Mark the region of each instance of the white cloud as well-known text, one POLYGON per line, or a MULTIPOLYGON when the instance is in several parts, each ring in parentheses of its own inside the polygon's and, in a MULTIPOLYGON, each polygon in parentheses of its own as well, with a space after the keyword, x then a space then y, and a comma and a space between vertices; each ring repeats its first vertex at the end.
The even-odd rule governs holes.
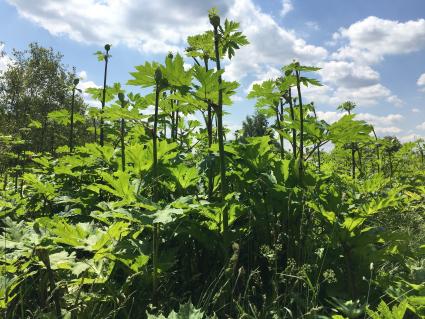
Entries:
POLYGON ((282 16, 284 16, 293 10, 294 8, 291 0, 282 0, 282 8, 280 14, 282 16))
POLYGON ((347 28, 341 28, 333 37, 334 41, 340 41, 347 40, 348 44, 339 49, 333 56, 335 59, 350 59, 372 63, 381 61, 385 55, 405 54, 421 50, 425 47, 425 19, 411 20, 403 22, 382 19, 374 16, 370 16, 365 19, 357 22, 351 25, 347 28))
MULTIPOLYGON (((157 53, 161 52, 174 51, 182 47, 188 35, 203 31, 209 27, 207 13, 211 6, 208 1, 181 0, 134 1, 122 0, 70 0, 66 1, 48 0, 33 1, 19 0, 8 0, 8 2, 16 7, 20 15, 36 23, 54 35, 66 35, 77 42, 92 43, 100 45, 107 43, 117 44, 122 43, 130 47, 144 51, 157 53)), ((217 0, 214 4, 224 16, 232 3, 224 0, 217 0)))
POLYGON ((379 73, 368 65, 362 63, 350 61, 341 61, 332 60, 319 63, 319 65, 322 69, 318 72, 321 77, 321 80, 326 86, 319 88, 306 89, 308 97, 320 103, 330 104, 335 106, 347 100, 353 100, 360 106, 370 106, 375 105, 382 101, 385 101, 396 106, 403 106, 403 101, 389 90, 388 88, 379 83, 380 79, 379 73))
POLYGON ((425 122, 422 123, 416 126, 417 129, 421 130, 425 130, 425 122))
POLYGON ((235 0, 233 5, 229 10, 229 18, 241 22, 241 28, 251 44, 241 48, 237 54, 226 68, 225 78, 232 80, 236 79, 240 80, 250 74, 254 73, 255 79, 261 79, 260 76, 268 71, 270 67, 279 68, 283 65, 289 63, 294 59, 299 60, 306 64, 316 64, 326 58, 328 54, 325 48, 308 44, 305 40, 296 36, 294 32, 288 30, 279 25, 271 16, 265 13, 250 0, 235 0))
MULTIPOLYGON (((160 53, 184 49, 187 36, 210 29, 207 13, 211 5, 208 1, 188 0, 162 0, 152 1, 106 0, 72 0, 61 2, 54 0, 42 0, 35 2, 23 0, 6 0, 16 7, 20 15, 34 22, 55 35, 65 35, 76 41, 87 43, 94 43, 100 46, 106 43, 121 44, 149 53, 160 53)), ((291 62, 294 58, 309 64, 323 60, 327 55, 327 51, 323 47, 311 45, 291 31, 282 27, 269 15, 265 13, 250 0, 217 0, 214 5, 219 9, 221 15, 240 22, 241 28, 250 41, 250 45, 242 48, 226 69, 226 79, 240 79, 253 72, 260 74, 265 72, 267 65, 281 65, 291 62)), ((284 0, 286 13, 293 7, 291 1, 284 0)))
POLYGON ((387 127, 382 127, 376 126, 378 127, 374 127, 376 133, 379 134, 384 134, 382 135, 389 134, 396 134, 402 132, 402 131, 403 130, 398 127, 393 126, 387 127))
POLYGON ((328 112, 321 111, 317 111, 317 116, 319 120, 323 120, 330 124, 339 120, 344 114, 340 112, 332 111, 326 111, 328 112))
POLYGON ((421 74, 417 81, 417 84, 420 90, 421 91, 425 92, 425 73, 421 74))
POLYGON ((345 87, 338 87, 335 92, 330 101, 334 104, 339 104, 343 102, 348 100, 353 101, 359 106, 371 106, 375 105, 380 101, 384 99, 388 99, 392 95, 390 90, 382 85, 378 83, 378 84, 360 87, 356 89, 353 89, 345 87))
POLYGON ((412 108, 411 111, 411 112, 416 113, 420 113, 420 109, 416 108, 412 108))
POLYGON ((86 80, 87 78, 87 72, 84 70, 83 70, 78 73, 78 77, 82 80, 86 80))
POLYGON ((368 113, 361 113, 356 116, 356 119, 361 120, 363 120, 375 126, 380 126, 397 123, 403 120, 404 119, 403 115, 399 114, 390 114, 383 116, 379 116, 368 113))
POLYGON ((422 74, 421 74, 417 81, 417 85, 420 86, 425 86, 425 73, 424 73, 422 74))
POLYGON ((405 135, 400 137, 399 140, 404 143, 409 142, 415 141, 419 139, 424 138, 424 137, 414 133, 410 133, 412 134, 405 135))
POLYGON ((375 84, 378 83, 380 77, 378 72, 374 70, 370 67, 366 65, 359 65, 353 62, 341 61, 336 61, 332 60, 321 64, 322 70, 319 71, 319 73, 322 77, 324 83, 329 83, 334 85, 343 86, 349 88, 357 88, 375 84))
MULTIPOLYGON (((330 55, 330 60, 321 63, 323 69, 320 73, 323 81, 333 89, 332 95, 328 97, 331 104, 338 104, 346 100, 353 100, 361 106, 369 106, 387 102, 397 107, 403 106, 404 102, 392 91, 380 83, 379 73, 371 67, 371 64, 381 61, 388 55, 405 54, 425 49, 425 19, 403 22, 382 19, 372 16, 354 23, 346 28, 342 28, 333 34, 331 44, 335 45, 339 44, 340 48, 330 55)), ((425 82, 425 75, 423 81, 425 82)))
POLYGON ((306 102, 314 102, 317 104, 334 105, 331 101, 333 94, 334 96, 335 89, 325 84, 326 85, 320 86, 314 86, 304 87, 302 93, 303 91, 303 101, 305 98, 306 102))
POLYGON ((395 95, 392 95, 387 98, 387 101, 397 107, 401 107, 405 104, 404 103, 400 98, 395 95))
POLYGON ((78 89, 82 90, 82 96, 85 102, 92 107, 95 107, 100 108, 101 105, 99 101, 93 99, 89 94, 84 91, 89 88, 100 88, 101 86, 90 80, 87 80, 88 76, 86 71, 84 70, 83 70, 78 73, 78 77, 80 78, 80 81, 77 87, 78 89))

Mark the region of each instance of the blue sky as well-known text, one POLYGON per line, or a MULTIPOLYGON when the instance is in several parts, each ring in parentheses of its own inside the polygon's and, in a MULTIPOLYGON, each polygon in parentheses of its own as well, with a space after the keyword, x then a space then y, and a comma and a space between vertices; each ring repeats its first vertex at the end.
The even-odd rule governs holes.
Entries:
MULTIPOLYGON (((183 51, 186 37, 208 29, 207 9, 214 6, 218 7, 222 16, 241 22, 241 28, 252 44, 238 51, 234 60, 225 62, 226 78, 240 81, 241 85, 234 104, 227 108, 226 124, 233 130, 238 128, 245 116, 254 112, 253 102, 244 97, 254 83, 278 76, 280 67, 296 58, 303 63, 323 67, 318 76, 325 85, 320 88, 305 90, 306 100, 314 101, 321 117, 331 122, 340 117, 335 107, 344 100, 356 101, 358 117, 374 124, 379 135, 397 135, 403 142, 425 136, 425 0, 361 0, 351 1, 329 0, 224 0, 210 1, 188 0, 158 0, 154 1, 134 0, 0 0, 0 41, 5 44, 0 48, 9 55, 12 48, 23 49, 31 42, 36 41, 63 53, 65 63, 76 67, 83 77, 82 88, 101 84, 102 67, 93 54, 107 43, 113 43, 109 82, 125 83, 134 67, 148 60, 162 61, 168 51, 183 51)), ((0 60, 0 69, 5 67, 9 61, 7 55, 0 60)))

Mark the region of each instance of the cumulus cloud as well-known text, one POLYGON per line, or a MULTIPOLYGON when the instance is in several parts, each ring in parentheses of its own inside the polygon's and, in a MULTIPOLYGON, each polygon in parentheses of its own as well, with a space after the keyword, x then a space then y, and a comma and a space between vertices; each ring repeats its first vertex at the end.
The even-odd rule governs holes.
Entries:
POLYGON ((397 123, 403 120, 404 119, 403 115, 399 114, 390 114, 383 116, 374 115, 369 113, 361 113, 356 116, 357 119, 366 121, 367 122, 373 125, 384 125, 397 123))
MULTIPOLYGON (((207 1, 182 0, 135 1, 123 0, 72 0, 66 1, 44 0, 37 1, 15 0, 7 0, 16 7, 20 15, 36 23, 54 35, 66 35, 72 39, 80 42, 102 44, 109 43, 117 44, 122 43, 132 48, 155 53, 164 52, 180 49, 188 35, 209 29, 207 13, 211 5, 207 1)), ((231 3, 224 0, 219 0, 214 3, 222 14, 226 15, 231 3)))
POLYGON ((389 89, 378 82, 377 84, 366 86, 360 87, 354 90, 346 87, 339 87, 335 90, 334 94, 331 99, 332 104, 339 104, 345 101, 350 100, 354 101, 360 106, 373 106, 383 101, 386 101, 395 105, 399 106, 403 103, 397 96, 393 95, 389 89))
MULTIPOLYGON (((334 89, 321 92, 328 94, 331 93, 327 98, 328 104, 337 105, 347 100, 353 100, 360 106, 371 106, 376 105, 381 102, 385 101, 397 107, 404 105, 404 102, 388 88, 380 83, 380 74, 370 66, 362 62, 354 61, 331 60, 318 64, 323 68, 319 72, 323 83, 334 89)), ((327 100, 323 96, 321 100, 327 100)))
POLYGON ((306 96, 311 100, 336 106, 347 100, 353 100, 360 106, 372 106, 384 101, 398 107, 402 106, 405 103, 389 89, 380 83, 380 74, 370 66, 362 62, 354 61, 328 60, 317 64, 323 69, 318 72, 324 85, 323 87, 317 88, 306 89, 306 96))
MULTIPOLYGON (((323 64, 322 78, 325 83, 338 88, 334 91, 334 95, 329 98, 331 102, 339 103, 341 99, 351 99, 364 106, 375 105, 385 101, 397 107, 402 107, 405 103, 389 89, 380 83, 379 73, 370 66, 373 64, 382 61, 386 56, 404 54, 418 51, 425 48, 425 19, 420 19, 403 22, 383 19, 371 16, 356 22, 345 28, 340 28, 338 32, 333 34, 332 41, 334 45, 339 44, 339 48, 329 56, 331 60, 323 64)), ((425 74, 416 81, 421 91, 425 91, 425 74)))
POLYGON ((382 19, 374 16, 370 16, 365 19, 357 22, 351 25, 347 28, 341 28, 333 37, 334 41, 348 41, 348 44, 340 48, 337 52, 333 54, 334 58, 343 60, 347 59, 364 61, 370 63, 380 62, 386 55, 404 54, 422 50, 425 46, 425 19, 412 20, 404 22, 382 19))
POLYGON ((323 120, 330 124, 335 122, 339 120, 344 114, 340 112, 332 111, 317 111, 317 116, 319 120, 323 120))
POLYGON ((411 112, 416 113, 420 113, 420 109, 416 108, 412 108, 411 111, 411 112))
POLYGON ((334 94, 335 90, 335 89, 325 84, 326 85, 320 86, 311 86, 303 88, 303 98, 307 103, 312 102, 314 102, 319 105, 332 105, 331 99, 334 94))
POLYGON ((357 88, 372 85, 378 83, 380 77, 378 72, 374 70, 369 66, 365 65, 358 65, 353 62, 341 61, 337 61, 333 60, 321 64, 322 70, 318 73, 322 76, 323 82, 328 83, 335 85, 340 85, 349 88, 357 88))
MULTIPOLYGON (((126 0, 72 0, 60 3, 54 0, 44 0, 33 2, 22 0, 6 0, 16 7, 20 15, 34 22, 55 35, 65 35, 76 41, 87 43, 95 43, 101 45, 105 43, 121 44, 149 53, 162 53, 184 49, 187 36, 204 31, 211 28, 207 18, 207 12, 211 5, 207 1, 185 0, 132 1, 126 0)), ((268 65, 282 65, 290 62, 294 59, 298 59, 306 63, 316 63, 323 60, 327 55, 327 51, 322 47, 309 44, 293 32, 282 27, 269 15, 265 13, 250 0, 217 0, 215 5, 223 16, 240 22, 242 30, 251 43, 248 47, 243 47, 227 67, 226 72, 226 78, 240 80, 252 72, 258 76, 266 72, 268 65)), ((288 13, 293 7, 291 1, 285 0, 283 6, 288 13)))
POLYGON ((405 104, 400 98, 395 95, 392 95, 387 98, 387 101, 397 107, 401 107, 405 104))
POLYGON ((286 15, 294 9, 293 5, 291 0, 282 0, 282 6, 281 13, 280 11, 281 16, 285 16, 286 15))
POLYGON ((266 80, 260 77, 271 67, 279 68, 283 65, 289 63, 294 59, 300 60, 307 64, 316 64, 326 58, 328 54, 327 50, 322 47, 309 44, 303 39, 296 36, 295 33, 282 27, 269 15, 265 13, 250 0, 235 0, 233 5, 229 10, 229 18, 240 22, 242 30, 249 40, 251 45, 240 48, 237 54, 226 68, 226 77, 231 80, 237 79, 240 80, 253 72, 256 80, 266 80))

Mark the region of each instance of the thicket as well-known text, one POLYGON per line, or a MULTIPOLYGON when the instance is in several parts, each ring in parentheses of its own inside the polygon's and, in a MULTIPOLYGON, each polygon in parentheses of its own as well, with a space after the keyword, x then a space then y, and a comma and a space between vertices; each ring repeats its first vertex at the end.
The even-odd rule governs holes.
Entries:
POLYGON ((99 101, 100 108, 86 108, 79 93, 75 73, 66 71, 60 56, 35 44, 0 76, 1 165, 2 189, 0 193, 0 310, 5 318, 398 318, 419 318, 425 316, 425 169, 423 140, 402 144, 394 137, 379 138, 371 125, 356 119, 353 102, 345 102, 338 108, 347 113, 331 125, 317 118, 314 103, 306 103, 302 96, 304 87, 321 85, 314 75, 318 68, 294 62, 284 67, 279 78, 254 85, 247 98, 256 99, 257 117, 246 121, 240 138, 226 140, 226 129, 223 124, 224 107, 229 106, 239 84, 223 80, 222 61, 232 59, 238 49, 248 43, 237 22, 221 19, 215 9, 209 12, 211 30, 189 37, 185 53, 194 63, 190 69, 185 68, 181 54, 169 54, 163 63, 147 62, 136 67, 127 84, 141 87, 143 93, 127 93, 118 82, 108 86, 107 66, 114 61, 110 44, 97 55, 104 68, 104 86, 86 91, 99 101), (333 144, 332 151, 324 151, 325 144, 333 144), (195 113, 201 120, 190 120, 195 113))

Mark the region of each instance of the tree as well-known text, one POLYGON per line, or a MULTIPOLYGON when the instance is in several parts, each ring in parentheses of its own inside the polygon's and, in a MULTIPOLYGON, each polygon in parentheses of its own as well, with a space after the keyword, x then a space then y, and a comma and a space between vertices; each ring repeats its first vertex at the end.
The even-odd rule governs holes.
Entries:
POLYGON ((265 115, 259 112, 256 112, 255 114, 251 116, 247 116, 245 120, 242 124, 242 139, 244 139, 248 137, 265 136, 271 134, 267 119, 265 115))
MULTIPOLYGON (((18 136, 21 129, 26 128, 30 129, 28 134, 29 150, 38 152, 55 151, 57 146, 66 145, 69 139, 69 131, 67 127, 69 120, 69 112, 71 108, 73 81, 75 77, 75 70, 69 71, 62 61, 63 55, 50 48, 45 48, 36 43, 31 43, 27 49, 23 51, 14 50, 12 54, 13 63, 0 75, 0 122, 4 124, 0 128, 0 134, 18 136), (57 120, 59 115, 67 120, 62 123, 57 120), (62 111, 54 117, 49 115, 55 111, 62 111)), ((76 113, 84 114, 85 106, 80 95, 76 95, 74 109, 76 113)), ((85 139, 86 134, 83 134, 84 126, 76 127, 75 141, 85 139)))

